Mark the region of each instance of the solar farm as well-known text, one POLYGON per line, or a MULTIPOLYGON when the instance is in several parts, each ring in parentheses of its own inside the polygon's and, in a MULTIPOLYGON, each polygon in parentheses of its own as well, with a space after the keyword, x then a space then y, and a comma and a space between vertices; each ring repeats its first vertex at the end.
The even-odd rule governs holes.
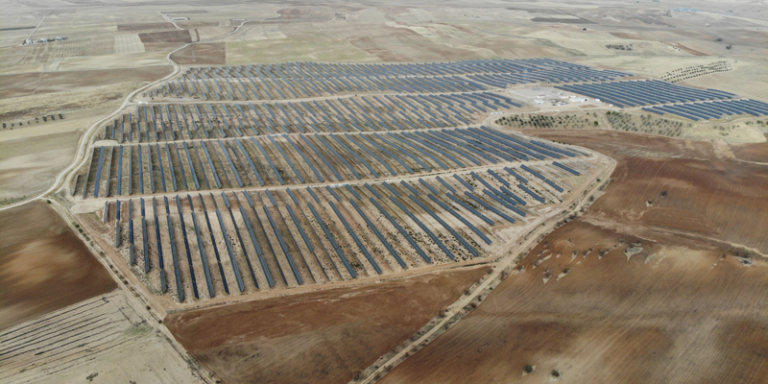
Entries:
POLYGON ((642 107, 643 110, 659 114, 672 114, 696 121, 722 118, 727 115, 746 115, 757 116, 768 115, 768 104, 757 100, 742 99, 732 93, 711 89, 703 90, 679 85, 659 80, 635 80, 627 81, 565 85, 556 86, 556 88, 588 96, 622 108, 642 107))
POLYGON ((149 96, 171 96, 204 100, 276 100, 376 92, 383 92, 404 94, 462 92, 479 91, 514 84, 542 82, 562 83, 618 79, 631 75, 623 72, 591 69, 585 66, 549 59, 532 59, 528 60, 486 60, 427 64, 351 64, 289 63, 227 67, 189 68, 181 77, 168 82, 149 92, 149 96))
POLYGON ((101 217, 109 242, 154 293, 169 295, 182 303, 309 285, 383 277, 429 266, 449 265, 493 258, 526 230, 557 213, 606 166, 605 159, 591 152, 485 126, 481 122, 492 113, 515 111, 525 106, 487 83, 451 78, 457 76, 492 76, 515 71, 548 72, 557 77, 567 72, 573 79, 620 78, 625 74, 588 68, 552 60, 521 60, 397 65, 295 64, 195 69, 149 92, 170 97, 182 96, 182 100, 163 99, 134 105, 100 128, 85 167, 74 177, 69 191, 76 201, 104 200, 101 217))
POLYGON ((491 60, 418 64, 342 64, 290 63, 221 67, 194 67, 146 92, 143 99, 100 128, 85 167, 73 179, 69 192, 76 200, 104 199, 102 220, 113 246, 153 292, 170 295, 181 303, 308 285, 381 277, 423 267, 495 257, 507 243, 536 222, 546 219, 604 166, 598 155, 573 147, 532 139, 520 134, 483 125, 483 120, 492 114, 522 111, 526 104, 503 91, 508 87, 542 83, 623 107, 696 118, 748 113, 755 115, 768 112, 762 103, 739 99, 732 93, 691 88, 656 80, 638 80, 630 73, 592 68, 549 59, 491 60))

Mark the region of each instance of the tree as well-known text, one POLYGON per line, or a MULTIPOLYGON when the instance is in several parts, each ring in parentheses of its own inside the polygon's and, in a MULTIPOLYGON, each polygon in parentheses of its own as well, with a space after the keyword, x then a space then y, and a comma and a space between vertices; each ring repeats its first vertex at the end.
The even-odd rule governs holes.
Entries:
POLYGON ((527 375, 528 374, 532 373, 535 369, 535 367, 530 364, 526 364, 524 367, 524 371, 527 375))

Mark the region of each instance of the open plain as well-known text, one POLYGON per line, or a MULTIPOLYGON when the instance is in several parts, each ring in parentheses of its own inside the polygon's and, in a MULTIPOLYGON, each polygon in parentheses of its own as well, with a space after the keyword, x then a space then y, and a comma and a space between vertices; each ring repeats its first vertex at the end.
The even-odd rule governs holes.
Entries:
POLYGON ((547 383, 762 383, 768 375, 768 323, 764 315, 768 245, 768 7, 759 1, 625 2, 594 0, 578 3, 536 2, 268 2, 170 0, 164 2, 0 1, 0 303, 0 382, 19 383, 374 383, 547 383))

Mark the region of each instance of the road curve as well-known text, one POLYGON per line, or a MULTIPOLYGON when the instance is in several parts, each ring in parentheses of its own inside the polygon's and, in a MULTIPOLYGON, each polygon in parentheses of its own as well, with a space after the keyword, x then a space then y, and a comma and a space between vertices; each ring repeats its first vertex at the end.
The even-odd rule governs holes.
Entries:
POLYGON ((115 111, 94 123, 90 126, 79 140, 77 152, 74 160, 69 166, 59 173, 53 184, 43 192, 35 196, 0 208, 1 211, 20 206, 32 201, 44 198, 67 186, 72 177, 79 168, 84 164, 91 139, 94 135, 101 124, 121 113, 124 108, 132 103, 130 100, 137 94, 162 82, 172 78, 180 73, 181 67, 171 59, 171 55, 193 44, 225 37, 235 33, 244 25, 244 21, 233 30, 221 36, 186 44, 168 53, 166 59, 174 68, 173 72, 162 78, 139 88, 129 94, 123 102, 115 111))

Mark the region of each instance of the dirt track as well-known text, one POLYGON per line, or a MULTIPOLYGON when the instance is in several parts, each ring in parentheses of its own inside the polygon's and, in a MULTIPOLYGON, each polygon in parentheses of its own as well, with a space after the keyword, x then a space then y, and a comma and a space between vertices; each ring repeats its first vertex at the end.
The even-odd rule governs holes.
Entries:
POLYGON ((478 267, 470 270, 450 271, 396 281, 251 302, 230 306, 168 315, 164 322, 183 345, 206 367, 227 383, 294 383, 298 382, 331 383, 347 382, 381 355, 401 343, 438 314, 440 310, 457 299, 465 289, 489 271, 489 267, 478 267))
POLYGON ((175 53, 170 58, 179 64, 189 64, 193 65, 208 64, 226 64, 226 47, 225 43, 203 43, 191 45, 175 53), (194 61, 193 58, 193 52, 194 54, 194 61))

